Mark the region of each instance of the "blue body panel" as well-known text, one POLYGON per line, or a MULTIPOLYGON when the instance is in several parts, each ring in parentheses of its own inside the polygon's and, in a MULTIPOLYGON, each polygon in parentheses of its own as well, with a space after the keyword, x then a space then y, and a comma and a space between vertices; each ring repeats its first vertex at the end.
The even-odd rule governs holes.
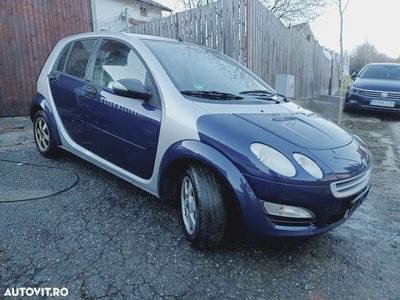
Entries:
POLYGON ((161 122, 161 110, 154 106, 141 100, 122 97, 114 94, 110 89, 104 89, 94 98, 89 97, 82 95, 80 98, 84 106, 86 120, 87 136, 87 148, 92 152, 135 175, 145 179, 149 179, 153 172, 154 165, 161 122))
POLYGON ((48 102, 44 97, 44 96, 39 93, 38 93, 32 98, 31 103, 31 118, 33 122, 34 113, 38 110, 36 109, 39 108, 45 112, 47 117, 48 117, 50 124, 50 129, 52 134, 52 138, 53 138, 56 145, 62 145, 58 130, 57 124, 52 110, 48 102))
POLYGON ((54 102, 59 116, 65 129, 73 141, 82 146, 85 146, 86 141, 85 118, 81 103, 79 103, 79 95, 82 94, 83 88, 86 83, 84 80, 61 74, 60 73, 55 81, 50 81, 50 86, 54 102))

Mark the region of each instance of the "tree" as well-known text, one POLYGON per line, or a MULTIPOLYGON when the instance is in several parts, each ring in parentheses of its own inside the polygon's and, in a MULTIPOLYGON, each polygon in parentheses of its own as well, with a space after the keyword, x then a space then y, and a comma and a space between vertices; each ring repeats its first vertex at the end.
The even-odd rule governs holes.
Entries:
POLYGON ((347 2, 345 2, 342 0, 336 0, 336 4, 337 4, 339 10, 340 22, 340 36, 339 40, 340 44, 340 63, 339 70, 340 84, 343 76, 343 36, 344 18, 344 14, 347 7, 350 1, 351 0, 344 0, 347 2))
MULTIPOLYGON (((327 4, 331 0, 260 0, 271 12, 276 17, 281 21, 287 25, 291 23, 301 23, 308 22, 315 19, 317 17, 323 12, 327 4)), ((185 9, 192 9, 200 6, 207 5, 217 0, 179 0, 179 2, 183 7, 185 9)))
POLYGON ((180 0, 180 1, 184 9, 189 10, 187 9, 192 9, 197 7, 206 5, 211 4, 209 3, 216 1, 214 0, 180 0))
POLYGON ((343 36, 344 18, 344 14, 347 7, 350 1, 351 0, 335 0, 336 3, 338 8, 340 20, 340 31, 339 35, 340 49, 339 73, 339 86, 340 98, 339 113, 339 117, 338 121, 340 125, 342 115, 343 99, 343 89, 342 85, 343 81, 343 65, 344 61, 343 56, 343 36))
POLYGON ((375 46, 366 41, 362 44, 356 47, 352 53, 350 59, 350 72, 357 72, 368 63, 389 62, 400 62, 400 57, 396 60, 378 51, 375 46))
POLYGON ((328 2, 327 0, 260 0, 271 12, 277 18, 281 21, 287 25, 291 23, 301 23, 308 22, 313 20, 322 14, 328 2))

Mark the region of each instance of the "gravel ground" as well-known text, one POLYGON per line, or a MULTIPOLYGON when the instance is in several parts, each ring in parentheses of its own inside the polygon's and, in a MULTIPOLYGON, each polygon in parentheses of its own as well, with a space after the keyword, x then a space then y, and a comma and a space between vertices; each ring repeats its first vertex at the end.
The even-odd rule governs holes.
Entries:
MULTIPOLYGON (((400 299, 399 275, 400 271, 400 155, 400 119, 384 115, 374 116, 370 114, 355 115, 343 114, 340 123, 362 137, 374 154, 373 188, 368 198, 347 222, 333 231, 296 246, 251 246, 238 241, 212 251, 195 251, 184 239, 177 209, 82 160, 66 153, 55 160, 49 160, 40 156, 33 143, 30 120, 26 118, 0 119, 0 159, 29 162, 38 166, 0 161, 0 266, 0 299, 8 287, 65 287, 69 289, 68 299, 191 298, 302 299, 400 299), (40 199, 24 202, 11 202, 32 197, 40 199), (67 189, 63 193, 52 194, 67 189)), ((298 101, 302 105, 338 121, 338 103, 334 98, 309 101, 298 101)))

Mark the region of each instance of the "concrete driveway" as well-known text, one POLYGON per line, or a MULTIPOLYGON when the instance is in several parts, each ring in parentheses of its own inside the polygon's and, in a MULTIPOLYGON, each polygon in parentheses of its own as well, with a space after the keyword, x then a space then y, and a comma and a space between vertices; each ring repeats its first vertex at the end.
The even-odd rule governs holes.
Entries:
MULTIPOLYGON (((374 153, 375 163, 372 180, 373 186, 369 197, 349 221, 333 231, 295 247, 277 247, 270 245, 259 247, 244 244, 239 241, 212 251, 197 251, 192 249, 183 237, 178 210, 172 206, 158 201, 152 196, 84 161, 66 153, 54 160, 45 159, 38 153, 33 142, 30 119, 24 118, 0 119, 0 234, 0 297, 11 287, 67 287, 69 299, 89 299, 176 298, 198 299, 208 297, 215 298, 284 299, 400 299, 399 277, 400 270, 400 120, 382 115, 377 117, 370 114, 354 115, 344 114, 340 123, 363 138, 374 153)), ((336 121, 338 116, 338 102, 333 99, 299 101, 302 106, 311 108, 336 121)))

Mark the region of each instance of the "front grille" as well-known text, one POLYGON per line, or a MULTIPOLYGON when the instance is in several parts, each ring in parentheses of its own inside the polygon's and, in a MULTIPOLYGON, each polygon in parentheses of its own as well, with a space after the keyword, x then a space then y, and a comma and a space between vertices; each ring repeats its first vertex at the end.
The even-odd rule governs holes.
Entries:
POLYGON ((381 92, 372 91, 364 90, 360 90, 360 94, 366 96, 370 97, 381 98, 381 92))
POLYGON ((392 92, 375 91, 367 90, 360 89, 359 91, 360 95, 376 98, 387 99, 400 99, 400 93, 392 92), (384 97, 382 96, 382 94, 386 94, 388 96, 384 97))
POLYGON ((372 167, 369 170, 361 174, 351 178, 344 180, 335 182, 331 184, 331 190, 333 195, 337 198, 343 198, 348 197, 355 194, 359 192, 367 186, 370 180, 371 172, 372 167))
POLYGON ((392 99, 400 99, 400 93, 388 93, 388 94, 387 98, 392 99))

